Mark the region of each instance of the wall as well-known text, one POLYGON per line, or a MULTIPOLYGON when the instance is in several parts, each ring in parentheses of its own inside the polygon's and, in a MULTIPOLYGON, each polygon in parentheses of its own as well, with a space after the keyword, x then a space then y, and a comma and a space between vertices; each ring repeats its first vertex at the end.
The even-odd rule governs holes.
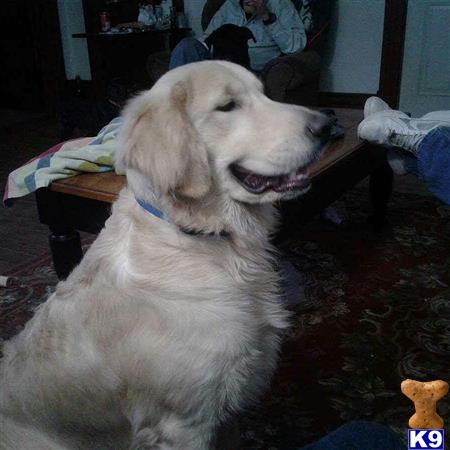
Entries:
POLYGON ((448 110, 450 105, 450 26, 450 0, 435 0, 426 2, 422 0, 409 0, 408 6, 400 99, 400 109, 411 113, 413 117, 420 116, 430 111, 448 110))
MULTIPOLYGON (((384 0, 335 0, 336 4, 333 24, 330 30, 329 43, 324 60, 321 84, 321 90, 328 92, 353 93, 365 93, 374 94, 378 91, 384 16, 384 0)), ((86 39, 72 39, 72 33, 84 32, 84 20, 81 0, 58 0, 62 39, 67 79, 73 79, 78 75, 83 79, 91 79, 86 39)), ((191 27, 196 35, 200 36, 202 32, 200 23, 201 13, 205 0, 184 0, 186 13, 191 27)))
MULTIPOLYGON (((329 44, 325 57, 320 90, 330 92, 355 93, 376 93, 379 86, 379 78, 384 17, 384 0, 335 0, 335 12, 329 38, 329 44)), ((201 35, 201 28, 200 23, 201 13, 205 0, 185 0, 185 9, 191 26, 197 35, 201 35)))
POLYGON ((72 33, 85 33, 84 17, 83 13, 82 0, 58 0, 58 8, 65 66, 66 74, 66 79, 73 79, 77 76, 84 80, 90 80, 91 76, 86 39, 73 38, 72 33))
POLYGON ((202 35, 201 21, 201 15, 203 7, 205 0, 184 0, 184 9, 189 22, 189 26, 193 29, 193 31, 197 37, 202 35))
POLYGON ((384 0, 337 0, 328 42, 328 47, 325 55, 321 83, 321 90, 329 92, 356 93, 378 93, 384 18, 384 0))

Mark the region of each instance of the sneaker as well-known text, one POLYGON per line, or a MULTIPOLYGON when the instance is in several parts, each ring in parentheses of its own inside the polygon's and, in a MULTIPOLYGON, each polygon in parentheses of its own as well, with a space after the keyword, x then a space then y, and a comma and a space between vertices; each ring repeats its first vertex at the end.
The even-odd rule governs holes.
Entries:
POLYGON ((433 120, 442 122, 442 125, 445 125, 450 126, 450 111, 446 110, 442 110, 444 111, 434 111, 426 114, 421 117, 420 119, 425 120, 423 119, 429 120, 433 120))
POLYGON ((413 119, 403 112, 391 109, 385 102, 377 97, 370 97, 366 102, 364 110, 364 120, 358 125, 358 136, 374 144, 382 145, 389 148, 396 147, 410 152, 416 155, 418 150, 418 146, 425 135, 434 128, 443 124, 442 120, 437 120, 425 117, 417 119, 413 119))
POLYGON ((388 110, 392 110, 391 109, 388 104, 381 99, 381 98, 374 96, 372 96, 366 100, 364 107, 364 118, 366 118, 376 113, 388 110))
POLYGON ((412 172, 412 173, 417 174, 417 158, 410 153, 400 149, 391 148, 387 150, 387 160, 391 168, 396 175, 405 175, 412 172))

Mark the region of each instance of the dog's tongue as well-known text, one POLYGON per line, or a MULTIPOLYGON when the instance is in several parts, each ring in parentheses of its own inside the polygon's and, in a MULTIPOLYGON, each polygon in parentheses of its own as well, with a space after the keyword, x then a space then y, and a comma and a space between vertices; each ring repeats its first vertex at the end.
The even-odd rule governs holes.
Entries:
POLYGON ((265 187, 270 187, 270 179, 273 177, 267 177, 251 173, 249 173, 243 180, 245 184, 254 189, 257 189, 265 187))

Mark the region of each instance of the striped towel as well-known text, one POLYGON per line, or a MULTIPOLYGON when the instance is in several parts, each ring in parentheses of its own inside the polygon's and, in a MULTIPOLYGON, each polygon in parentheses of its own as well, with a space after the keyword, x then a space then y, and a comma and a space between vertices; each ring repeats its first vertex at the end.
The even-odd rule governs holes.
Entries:
POLYGON ((89 137, 73 140, 58 144, 20 167, 9 174, 3 200, 7 206, 13 198, 24 196, 42 187, 46 187, 54 180, 71 177, 84 172, 105 172, 114 170, 114 155, 116 150, 117 136, 122 121, 122 117, 117 117, 102 129, 96 137, 89 137))

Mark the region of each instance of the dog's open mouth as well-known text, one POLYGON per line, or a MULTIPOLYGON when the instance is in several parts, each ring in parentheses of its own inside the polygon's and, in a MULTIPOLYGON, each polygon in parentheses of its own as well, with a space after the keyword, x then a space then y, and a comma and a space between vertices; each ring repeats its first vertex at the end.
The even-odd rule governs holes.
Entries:
POLYGON ((254 194, 262 194, 268 190, 272 190, 279 193, 298 190, 303 190, 310 186, 310 181, 308 167, 302 167, 291 173, 273 176, 267 176, 258 174, 250 171, 234 163, 230 168, 233 175, 245 189, 254 194))

